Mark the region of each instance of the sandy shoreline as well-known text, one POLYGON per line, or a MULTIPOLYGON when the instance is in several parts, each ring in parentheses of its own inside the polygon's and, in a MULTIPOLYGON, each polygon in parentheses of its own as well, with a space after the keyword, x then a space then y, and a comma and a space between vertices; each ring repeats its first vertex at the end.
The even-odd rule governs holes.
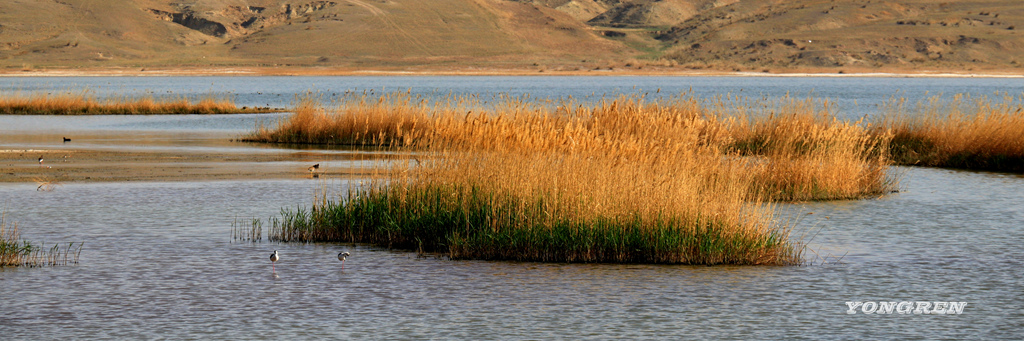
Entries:
POLYGON ((157 151, 123 151, 100 149, 51 149, 47 148, 15 149, 0 149, 0 182, 17 183, 52 183, 56 184, 98 182, 153 181, 201 181, 214 180, 346 178, 360 177, 368 172, 369 168, 359 167, 360 157, 352 154, 309 151, 300 151, 280 153, 192 153, 157 151), (308 167, 314 164, 321 164, 315 175, 308 171, 308 167), (44 162, 37 162, 41 156, 44 162))
POLYGON ((892 78, 1024 78, 1024 74, 1012 71, 956 72, 948 70, 932 71, 902 71, 892 72, 870 71, 816 72, 742 72, 707 70, 683 70, 671 68, 601 70, 574 70, 570 71, 523 69, 458 69, 454 70, 424 69, 397 70, 391 69, 366 69, 310 67, 212 67, 210 68, 107 68, 0 70, 0 77, 85 77, 118 76, 134 77, 153 76, 159 77, 174 76, 694 76, 777 77, 869 77, 892 78))

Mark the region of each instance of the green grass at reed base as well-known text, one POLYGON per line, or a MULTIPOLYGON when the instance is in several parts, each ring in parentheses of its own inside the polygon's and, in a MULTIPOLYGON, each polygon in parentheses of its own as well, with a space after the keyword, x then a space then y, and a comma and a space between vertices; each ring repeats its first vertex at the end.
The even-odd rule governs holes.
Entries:
POLYGON ((1 211, 0 216, 0 267, 15 266, 58 266, 78 263, 79 257, 83 243, 71 243, 63 247, 59 244, 47 249, 41 247, 21 239, 20 231, 16 223, 8 224, 6 211, 1 211))
POLYGON ((343 202, 325 202, 309 210, 284 211, 281 220, 274 222, 269 240, 290 242, 357 242, 429 253, 441 253, 453 259, 467 259, 557 262, 686 264, 712 265, 788 265, 801 263, 800 249, 788 241, 788 231, 773 229, 749 229, 740 231, 733 226, 710 217, 656 216, 595 217, 580 219, 550 213, 549 205, 555 204, 542 197, 524 201, 516 196, 457 185, 418 186, 412 189, 391 187, 368 190, 351 195, 343 202))

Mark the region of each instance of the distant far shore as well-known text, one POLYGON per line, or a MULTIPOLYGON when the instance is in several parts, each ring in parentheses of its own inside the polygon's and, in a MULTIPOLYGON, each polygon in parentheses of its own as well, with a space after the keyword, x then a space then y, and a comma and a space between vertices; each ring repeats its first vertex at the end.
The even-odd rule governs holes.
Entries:
POLYGON ((0 77, 76 77, 127 76, 131 77, 148 76, 727 76, 750 77, 886 77, 903 78, 916 77, 955 78, 1024 78, 1024 73, 1013 71, 982 70, 978 71, 928 70, 832 70, 788 71, 768 72, 707 70, 702 70, 671 68, 654 68, 638 69, 634 68, 579 70, 553 70, 521 68, 486 68, 482 67, 441 69, 424 67, 403 69, 389 68, 374 69, 368 68, 318 67, 112 67, 107 68, 15 69, 0 69, 0 77))

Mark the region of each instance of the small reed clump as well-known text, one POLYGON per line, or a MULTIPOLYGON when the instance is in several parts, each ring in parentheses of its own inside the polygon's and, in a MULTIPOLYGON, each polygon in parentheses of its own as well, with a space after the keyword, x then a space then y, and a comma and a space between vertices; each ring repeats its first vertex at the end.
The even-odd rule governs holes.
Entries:
POLYGON ((236 218, 232 225, 231 236, 233 241, 249 242, 254 243, 262 241, 262 220, 256 218, 240 221, 236 218))
POLYGON ((878 126, 892 132, 892 159, 898 164, 1024 173, 1024 105, 1020 104, 1024 99, 1024 95, 1016 101, 1011 97, 1005 97, 1001 103, 985 97, 973 99, 968 96, 956 95, 950 100, 944 100, 940 97, 933 97, 926 101, 917 104, 915 109, 909 111, 904 100, 893 101, 887 113, 881 117, 878 126))
POLYGON ((793 201, 851 199, 867 197, 897 191, 899 181, 888 172, 890 164, 888 151, 891 135, 877 132, 862 119, 855 122, 842 121, 837 118, 828 102, 817 103, 811 99, 801 100, 784 97, 774 106, 754 105, 750 107, 768 108, 754 113, 745 112, 737 115, 740 119, 728 129, 733 138, 731 148, 751 158, 750 174, 755 178, 752 191, 765 200, 774 201, 793 201))
POLYGON ((71 242, 65 247, 57 245, 45 250, 20 238, 20 232, 16 223, 7 224, 5 211, 0 216, 0 267, 13 266, 61 266, 69 264, 77 264, 83 244, 71 242))
POLYGON ((342 103, 332 111, 320 104, 318 97, 310 95, 300 98, 291 116, 274 127, 259 126, 254 131, 239 140, 247 142, 259 142, 301 144, 367 145, 372 146, 400 145, 425 131, 425 127, 434 108, 428 107, 425 100, 412 96, 407 92, 392 92, 373 99, 368 93, 358 94, 350 94, 342 99, 342 103))
POLYGON ((71 93, 48 95, 41 94, 26 96, 8 93, 0 94, 0 114, 9 115, 157 115, 180 114, 222 114, 250 112, 255 110, 240 110, 230 99, 217 99, 210 97, 195 101, 186 98, 158 100, 151 97, 133 98, 114 98, 103 100, 97 100, 88 90, 77 94, 71 93))

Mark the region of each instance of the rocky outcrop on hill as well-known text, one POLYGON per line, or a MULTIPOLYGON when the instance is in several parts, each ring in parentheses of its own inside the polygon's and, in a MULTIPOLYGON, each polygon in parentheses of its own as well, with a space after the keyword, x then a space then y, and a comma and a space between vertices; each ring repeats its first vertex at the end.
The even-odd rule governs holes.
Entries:
POLYGON ((337 5, 336 1, 312 1, 303 3, 285 3, 274 9, 256 6, 227 6, 219 10, 207 11, 198 11, 193 4, 183 3, 174 4, 175 12, 156 9, 147 10, 161 20, 170 21, 209 36, 225 38, 234 38, 248 35, 266 28, 283 24, 292 19, 311 15, 337 5))
POLYGON ((618 2, 599 15, 586 21, 591 25, 598 26, 628 28, 658 27, 675 25, 683 22, 704 11, 736 2, 737 0, 726 1, 700 0, 634 0, 618 2))

